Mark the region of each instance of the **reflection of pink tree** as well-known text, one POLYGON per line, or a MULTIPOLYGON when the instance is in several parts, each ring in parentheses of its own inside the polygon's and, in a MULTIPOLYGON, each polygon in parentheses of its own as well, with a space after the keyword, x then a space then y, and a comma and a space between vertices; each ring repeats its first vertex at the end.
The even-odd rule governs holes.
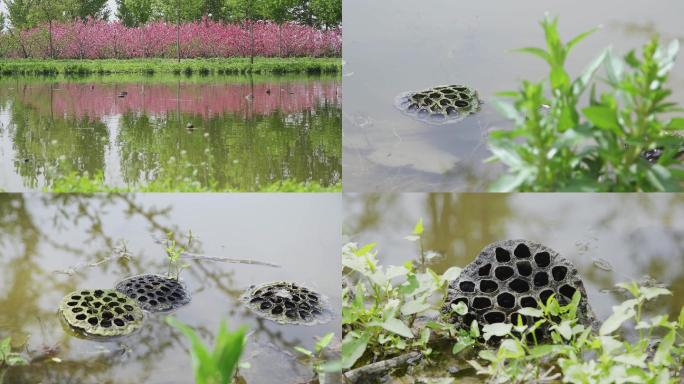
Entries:
POLYGON ((27 87, 19 96, 22 103, 33 106, 42 113, 81 118, 88 116, 93 117, 124 114, 130 112, 139 112, 155 115, 163 115, 171 111, 183 112, 208 118, 228 112, 240 114, 246 118, 252 115, 269 115, 276 111, 287 113, 295 113, 311 109, 322 103, 338 104, 340 100, 340 85, 338 81, 307 81, 309 82, 242 84, 183 84, 178 99, 176 86, 157 84, 123 84, 125 85, 66 83, 58 85, 59 91, 49 103, 35 103, 36 100, 44 100, 43 94, 50 92, 50 87, 27 87), (129 92, 126 98, 117 98, 116 94, 122 91, 129 92), (251 101, 246 97, 253 94, 251 101))
POLYGON ((197 21, 178 25, 157 21, 140 26, 128 28, 120 23, 89 19, 70 22, 52 22, 51 40, 44 25, 23 31, 18 38, 20 44, 8 53, 11 57, 48 57, 52 54, 57 58, 77 58, 81 59, 159 57, 175 57, 177 53, 185 57, 246 57, 252 54, 252 39, 250 35, 250 28, 253 32, 253 45, 254 55, 270 57, 282 56, 286 57, 299 56, 340 56, 342 46, 341 29, 321 30, 309 26, 292 23, 277 24, 272 22, 255 22, 245 25, 216 22, 205 18, 197 21))

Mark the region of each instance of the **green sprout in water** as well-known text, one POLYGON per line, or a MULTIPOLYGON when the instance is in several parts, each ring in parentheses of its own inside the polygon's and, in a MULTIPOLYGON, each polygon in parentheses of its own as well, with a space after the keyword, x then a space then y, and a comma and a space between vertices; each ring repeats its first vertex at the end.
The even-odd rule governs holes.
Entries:
MULTIPOLYGON (((165 250, 168 262, 167 276, 176 280, 180 280, 180 273, 190 265, 187 264, 181 264, 180 261, 181 256, 186 250, 185 248, 179 245, 175 239, 174 233, 170 232, 167 235, 167 240, 165 250)), ((191 247, 194 239, 191 229, 188 236, 188 247, 191 247)))
POLYGON ((0 341, 0 384, 4 383, 4 378, 6 370, 10 367, 29 364, 26 360, 22 355, 18 353, 12 352, 11 337, 6 337, 0 341))
POLYGON ((166 317, 167 323, 173 326, 182 332, 190 342, 191 346, 190 350, 192 358, 193 368, 196 384, 228 384, 233 382, 233 378, 238 367, 240 358, 245 343, 246 327, 241 327, 235 331, 229 331, 223 321, 221 324, 218 333, 215 338, 213 350, 205 344, 193 329, 177 320, 172 317, 166 317))
POLYGON ((342 362, 340 361, 328 361, 324 355, 327 348, 334 338, 334 333, 329 333, 318 340, 314 347, 314 352, 300 346, 296 346, 294 349, 310 360, 316 373, 319 384, 325 384, 330 382, 327 375, 329 373, 333 373, 340 372, 342 368, 341 366, 342 362))

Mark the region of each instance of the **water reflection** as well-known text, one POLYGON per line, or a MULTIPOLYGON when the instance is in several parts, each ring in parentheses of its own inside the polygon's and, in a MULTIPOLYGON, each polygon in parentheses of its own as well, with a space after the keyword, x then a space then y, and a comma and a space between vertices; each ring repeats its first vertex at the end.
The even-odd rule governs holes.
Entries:
POLYGON ((658 301, 675 317, 684 305, 684 269, 677 267, 684 262, 684 195, 640 195, 536 194, 532 195, 468 194, 347 195, 345 197, 345 231, 349 240, 362 243, 377 242, 383 262, 396 265, 418 257, 415 244, 402 239, 411 232, 415 222, 420 216, 425 219, 425 248, 445 255, 432 266, 436 271, 443 271, 453 265, 464 266, 473 260, 485 245, 501 239, 522 238, 540 242, 554 249, 574 263, 585 281, 591 304, 599 317, 604 318, 611 313, 611 306, 625 298, 612 289, 615 283, 634 280, 664 284, 675 293, 658 301), (605 263, 611 268, 599 268, 605 263))
MULTIPOLYGON (((328 324, 309 327, 279 325, 255 316, 239 302, 240 293, 251 284, 284 279, 305 282, 329 297, 333 308, 340 308, 339 268, 330 267, 339 247, 339 198, 333 195, 175 195, 171 194, 98 196, 1 194, 0 200, 0 338, 12 336, 15 347, 26 350, 32 363, 29 367, 13 367, 6 375, 7 382, 54 382, 97 383, 110 382, 112 377, 123 383, 184 383, 192 381, 187 342, 179 332, 165 324, 163 315, 149 315, 140 332, 108 342, 97 342, 74 338, 63 328, 55 309, 63 295, 78 288, 111 286, 123 277, 145 272, 163 272, 166 268, 163 250, 156 240, 171 231, 181 235, 191 229, 198 238, 189 251, 210 255, 267 261, 278 264, 283 268, 192 260, 183 277, 192 293, 193 301, 173 314, 180 320, 196 328, 203 337, 211 338, 223 318, 233 327, 246 323, 251 329, 245 360, 251 362, 253 368, 239 371, 246 383, 271 383, 274 375, 289 384, 311 379, 312 372, 307 363, 296 358, 293 348, 297 346, 312 348, 317 336, 339 331, 339 314, 328 324), (302 244, 301 239, 315 233, 316 240, 302 244)), ((178 239, 187 245, 187 235, 178 239)))
POLYGON ((11 192, 43 188, 67 170, 92 174, 102 172, 108 185, 120 186, 184 175, 205 185, 215 182, 218 188, 229 188, 249 191, 281 180, 315 181, 327 186, 338 183, 341 176, 341 125, 340 82, 335 78, 213 78, 121 77, 49 79, 16 78, 0 78, 0 156, 3 160, 0 169, 0 187, 11 192))

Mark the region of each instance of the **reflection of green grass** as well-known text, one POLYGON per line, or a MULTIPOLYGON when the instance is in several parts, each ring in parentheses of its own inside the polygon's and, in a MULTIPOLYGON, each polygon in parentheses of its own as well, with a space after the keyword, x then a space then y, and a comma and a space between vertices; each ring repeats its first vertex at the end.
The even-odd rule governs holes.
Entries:
POLYGON ((228 59, 184 59, 179 63, 173 59, 142 59, 120 60, 109 59, 101 60, 40 60, 24 59, 0 60, 0 75, 77 75, 126 73, 149 74, 165 73, 182 74, 240 74, 247 73, 270 74, 305 73, 336 73, 341 72, 341 58, 256 58, 253 64, 246 58, 230 58, 228 59))
POLYGON ((143 185, 131 185, 124 187, 116 187, 107 185, 101 172, 92 177, 85 175, 78 175, 75 171, 65 175, 55 178, 50 188, 45 188, 45 192, 66 193, 127 192, 341 192, 341 184, 325 187, 316 182, 300 183, 289 180, 271 184, 254 191, 236 191, 229 188, 216 188, 214 183, 208 186, 203 185, 198 182, 185 179, 158 179, 143 185))

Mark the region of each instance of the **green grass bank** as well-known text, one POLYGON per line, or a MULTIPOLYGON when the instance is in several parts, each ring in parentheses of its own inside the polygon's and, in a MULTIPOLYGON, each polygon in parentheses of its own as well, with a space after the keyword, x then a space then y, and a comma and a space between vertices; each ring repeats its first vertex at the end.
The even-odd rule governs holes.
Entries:
POLYGON ((249 58, 191 59, 182 59, 180 63, 175 59, 135 59, 119 60, 113 59, 91 60, 45 60, 23 59, 0 59, 0 76, 21 75, 27 76, 36 75, 81 75, 104 74, 179 74, 191 75, 196 74, 203 75, 258 74, 307 74, 340 73, 342 69, 342 58, 271 58, 257 57, 252 64, 249 58))

